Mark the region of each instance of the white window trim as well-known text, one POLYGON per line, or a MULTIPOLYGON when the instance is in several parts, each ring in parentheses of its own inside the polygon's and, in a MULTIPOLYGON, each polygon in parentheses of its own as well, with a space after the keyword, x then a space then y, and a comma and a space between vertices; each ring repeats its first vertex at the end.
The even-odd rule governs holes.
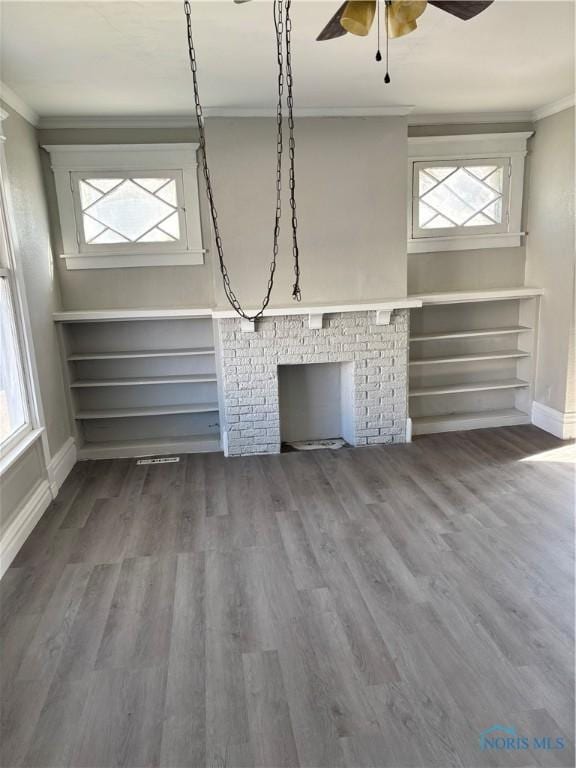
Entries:
POLYGON ((409 137, 408 178, 408 253, 422 253, 507 247, 515 247, 521 245, 524 233, 521 228, 525 157, 527 153, 527 142, 534 132, 512 132, 508 133, 418 137, 409 137), (462 230, 453 234, 443 234, 439 236, 413 237, 413 209, 417 193, 413 185, 415 164, 430 161, 465 161, 483 159, 509 159, 510 170, 507 227, 505 232, 471 233, 462 234, 462 230))
POLYGON ((68 270, 118 268, 152 266, 183 266, 204 264, 204 250, 202 242, 196 155, 198 143, 176 143, 170 144, 91 145, 46 145, 42 148, 49 152, 55 179, 63 247, 63 253, 59 256, 64 259, 68 270), (79 174, 90 172, 180 172, 182 176, 182 188, 185 213, 185 247, 175 248, 173 243, 131 245, 125 248, 112 246, 99 248, 82 249, 78 226, 74 187, 79 174))
MULTIPOLYGON (((16 230, 13 224, 4 150, 4 137, 0 135, 0 236, 4 241, 7 257, 6 269, 10 283, 19 349, 21 359, 28 416, 28 423, 7 441, 0 451, 0 477, 25 453, 36 440, 40 440, 46 468, 50 462, 50 451, 45 426, 45 419, 41 397, 39 377, 37 370, 23 276, 17 257, 16 230)), ((0 109, 0 123, 9 116, 0 109)))

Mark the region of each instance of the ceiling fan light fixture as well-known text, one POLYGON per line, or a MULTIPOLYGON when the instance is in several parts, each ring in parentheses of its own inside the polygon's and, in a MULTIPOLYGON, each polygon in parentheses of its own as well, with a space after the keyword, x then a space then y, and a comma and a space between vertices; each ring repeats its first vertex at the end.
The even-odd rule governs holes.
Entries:
POLYGON ((351 0, 347 4, 340 19, 340 24, 344 30, 355 35, 362 36, 367 36, 373 23, 376 9, 376 0, 351 0))
POLYGON ((406 35, 412 32, 417 28, 417 24, 416 20, 405 21, 397 17, 395 10, 396 3, 392 3, 389 9, 388 24, 388 33, 390 38, 398 38, 406 35))
POLYGON ((426 9, 427 4, 427 0, 393 0, 391 4, 391 13, 398 21, 407 23, 413 21, 414 21, 422 15, 426 9))

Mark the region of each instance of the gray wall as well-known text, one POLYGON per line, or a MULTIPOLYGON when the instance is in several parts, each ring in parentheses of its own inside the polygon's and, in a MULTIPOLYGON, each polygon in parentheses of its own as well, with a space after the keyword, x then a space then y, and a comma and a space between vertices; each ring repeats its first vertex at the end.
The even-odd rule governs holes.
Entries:
MULTIPOLYGON (((306 303, 405 296, 406 292, 406 258, 405 237, 406 215, 406 124, 404 118, 327 118, 297 120, 297 180, 303 299, 306 303)), ((262 118, 220 119, 207 119, 208 149, 226 256, 234 289, 244 305, 258 306, 266 289, 272 246, 275 182, 275 119, 262 118)), ((201 267, 185 267, 68 271, 62 260, 56 259, 64 309, 208 305, 227 306, 217 265, 204 191, 201 187, 202 220, 207 263, 201 267)), ((151 143, 197 140, 194 129, 81 129, 39 130, 40 144, 151 143)), ((273 305, 290 303, 293 278, 288 198, 285 194, 281 247, 273 305)), ((53 179, 47 154, 42 152, 53 230, 54 251, 58 255, 62 249, 53 179)))
MULTIPOLYGON (((213 303, 213 280, 210 251, 205 256, 205 263, 201 266, 67 271, 64 260, 56 258, 62 251, 55 187, 48 153, 41 149, 47 194, 51 217, 56 267, 61 287, 63 309, 98 309, 209 306, 213 303)), ((111 144, 193 142, 197 140, 197 132, 191 128, 169 129, 45 129, 38 132, 40 145, 63 144, 111 144)), ((201 185, 200 193, 201 215, 205 247, 210 248, 210 229, 207 215, 205 191, 201 185)))
POLYGON ((408 287, 410 293, 419 293, 471 289, 482 289, 515 287, 523 285, 525 264, 525 246, 510 248, 501 248, 408 254, 408 287))
MULTIPOLYGON (((302 271, 302 299, 305 303, 405 296, 406 290, 406 124, 405 118, 304 118, 296 120, 298 221, 302 271)), ((224 245, 234 290, 245 305, 259 306, 265 291, 272 248, 275 184, 275 120, 267 118, 214 119, 207 120, 208 149, 224 245)), ((285 216, 282 226, 282 238, 273 305, 290 305, 293 279, 289 217, 285 216)), ((216 305, 226 306, 219 277, 216 281, 216 305)), ((285 212, 290 210, 285 196, 285 212)))
POLYGON ((543 287, 545 292, 541 305, 539 353, 537 363, 535 400, 562 412, 574 409, 574 381, 573 377, 574 309, 574 112, 571 108, 536 122, 536 133, 529 146, 527 224, 526 283, 543 287))

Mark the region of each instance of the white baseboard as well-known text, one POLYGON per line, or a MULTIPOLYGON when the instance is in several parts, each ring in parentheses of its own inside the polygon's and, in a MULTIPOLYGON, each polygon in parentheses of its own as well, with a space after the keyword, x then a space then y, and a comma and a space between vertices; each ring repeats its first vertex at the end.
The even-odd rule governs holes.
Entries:
POLYGON ((405 440, 407 443, 412 442, 413 429, 413 425, 411 417, 407 417, 406 421, 405 440))
POLYGON ((47 480, 42 481, 24 504, 0 540, 0 579, 14 559, 16 555, 53 499, 50 486, 47 480))
POLYGON ((560 412, 550 407, 534 401, 532 405, 532 423, 536 426, 546 431, 563 440, 576 438, 576 412, 560 412))
POLYGON ((70 437, 53 457, 47 468, 48 478, 52 495, 55 498, 66 478, 74 466, 77 460, 77 452, 74 438, 70 437))

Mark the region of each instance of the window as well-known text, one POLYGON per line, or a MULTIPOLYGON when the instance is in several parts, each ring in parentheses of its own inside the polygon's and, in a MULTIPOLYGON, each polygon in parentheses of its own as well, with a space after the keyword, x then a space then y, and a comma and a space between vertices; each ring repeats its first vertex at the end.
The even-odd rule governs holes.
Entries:
POLYGON ((509 164, 501 160, 479 160, 475 161, 451 161, 414 164, 414 186, 417 191, 418 205, 414 207, 413 231, 418 237, 435 236, 442 232, 464 227, 469 231, 479 228, 483 231, 502 231, 507 218, 509 164))
POLYGON ((199 210, 195 149, 197 145, 127 145, 117 146, 100 145, 79 147, 69 146, 46 147, 50 151, 55 177, 67 269, 147 266, 172 266, 204 263, 199 210))
POLYGON ((417 138, 411 138, 409 222, 408 252, 438 251, 519 245, 521 236, 520 227, 524 163, 528 134, 515 134, 511 133, 417 138), (490 154, 482 150, 500 150, 490 154))
POLYGON ((8 449, 20 439, 22 435, 30 429, 23 375, 22 363, 19 350, 19 344, 13 304, 11 293, 9 273, 7 269, 0 269, 0 444, 3 450, 8 449))
POLYGON ((165 173, 154 177, 131 174, 123 177, 114 176, 95 178, 90 175, 77 177, 77 186, 79 193, 79 215, 82 231, 82 244, 89 245, 143 243, 155 243, 166 242, 180 244, 182 228, 180 222, 183 208, 175 177, 164 178, 165 173))

